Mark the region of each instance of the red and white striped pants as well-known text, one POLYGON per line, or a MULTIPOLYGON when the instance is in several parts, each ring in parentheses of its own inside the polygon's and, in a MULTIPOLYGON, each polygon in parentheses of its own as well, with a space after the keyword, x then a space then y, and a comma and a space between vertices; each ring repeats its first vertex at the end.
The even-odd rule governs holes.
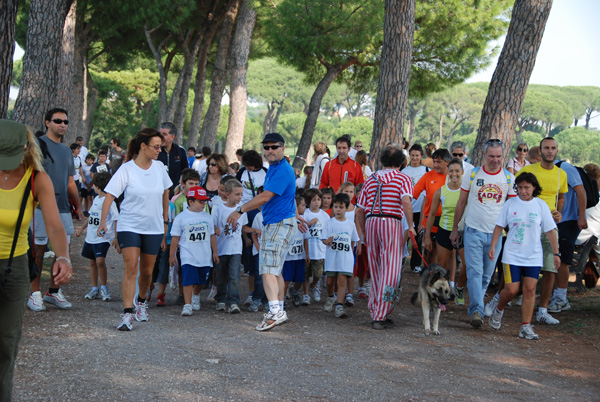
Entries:
POLYGON ((392 218, 373 217, 368 219, 365 226, 371 281, 371 289, 369 295, 368 306, 373 321, 384 321, 393 310, 394 306, 394 293, 398 288, 400 282, 402 265, 402 221, 392 218))

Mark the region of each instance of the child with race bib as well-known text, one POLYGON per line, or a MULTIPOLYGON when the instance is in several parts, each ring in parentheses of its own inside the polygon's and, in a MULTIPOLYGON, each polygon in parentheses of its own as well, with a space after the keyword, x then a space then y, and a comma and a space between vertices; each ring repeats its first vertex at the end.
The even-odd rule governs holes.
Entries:
MULTIPOLYGON (((285 289, 288 289, 290 282, 294 283, 291 292, 292 300, 295 307, 300 306, 300 300, 299 291, 305 281, 305 268, 306 256, 307 236, 297 228, 290 243, 290 248, 286 257, 282 271, 285 289)), ((297 210, 296 211, 298 215, 302 216, 306 209, 306 204, 304 198, 300 196, 295 196, 297 210)))
POLYGON ((327 212, 321 209, 321 191, 315 188, 307 190, 304 194, 305 202, 308 207, 304 213, 304 218, 308 225, 308 248, 306 251, 309 261, 305 270, 304 295, 302 301, 302 305, 309 305, 311 292, 314 301, 319 303, 320 299, 321 290, 318 284, 324 270, 326 247, 321 240, 321 234, 327 222, 331 219, 327 212), (309 281, 312 275, 312 283, 309 281))

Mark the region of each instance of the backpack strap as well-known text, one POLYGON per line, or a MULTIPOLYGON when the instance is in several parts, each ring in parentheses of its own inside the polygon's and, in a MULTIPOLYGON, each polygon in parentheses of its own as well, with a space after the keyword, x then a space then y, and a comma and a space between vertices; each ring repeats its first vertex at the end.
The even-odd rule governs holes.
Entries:
POLYGON ((36 171, 34 170, 31 175, 30 180, 27 180, 27 185, 26 185, 20 208, 19 214, 17 220, 11 250, 7 264, 6 268, 6 272, 10 273, 12 269, 11 265, 18 240, 19 234, 25 211, 27 202, 29 198, 29 195, 32 191, 33 182, 36 171))
POLYGON ((470 187, 472 186, 472 182, 473 182, 476 175, 480 168, 481 167, 474 167, 471 172, 470 179, 470 187))

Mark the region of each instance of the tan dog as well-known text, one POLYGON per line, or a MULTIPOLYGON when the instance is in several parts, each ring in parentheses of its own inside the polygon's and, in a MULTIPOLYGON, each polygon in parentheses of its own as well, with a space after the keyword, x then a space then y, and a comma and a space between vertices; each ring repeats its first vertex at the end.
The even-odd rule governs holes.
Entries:
POLYGON ((439 329, 439 319, 441 311, 445 311, 451 292, 449 281, 449 272, 438 264, 432 263, 421 272, 418 292, 414 293, 410 300, 412 304, 421 306, 423 315, 423 322, 425 331, 425 335, 429 336, 431 332, 435 335, 440 335, 439 329), (430 311, 432 308, 434 312, 433 325, 433 331, 431 331, 430 322, 430 311))

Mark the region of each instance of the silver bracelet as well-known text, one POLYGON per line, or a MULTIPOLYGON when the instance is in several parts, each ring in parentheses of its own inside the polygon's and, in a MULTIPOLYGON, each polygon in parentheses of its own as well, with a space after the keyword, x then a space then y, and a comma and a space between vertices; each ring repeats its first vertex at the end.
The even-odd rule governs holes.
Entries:
POLYGON ((70 259, 66 257, 62 256, 58 257, 57 257, 55 261, 58 262, 60 260, 64 260, 71 268, 72 266, 72 264, 70 259))

